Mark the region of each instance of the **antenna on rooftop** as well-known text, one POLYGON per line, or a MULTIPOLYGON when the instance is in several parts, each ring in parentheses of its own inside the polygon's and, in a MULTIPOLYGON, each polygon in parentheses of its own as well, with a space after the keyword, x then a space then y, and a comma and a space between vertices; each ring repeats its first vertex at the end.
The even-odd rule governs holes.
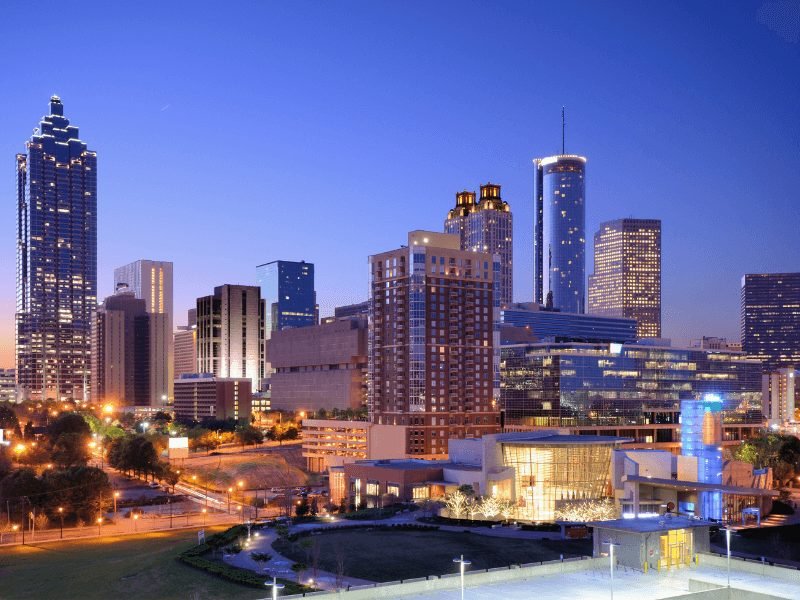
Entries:
POLYGON ((565 108, 566 107, 562 106, 562 155, 566 154, 565 153, 565 108))

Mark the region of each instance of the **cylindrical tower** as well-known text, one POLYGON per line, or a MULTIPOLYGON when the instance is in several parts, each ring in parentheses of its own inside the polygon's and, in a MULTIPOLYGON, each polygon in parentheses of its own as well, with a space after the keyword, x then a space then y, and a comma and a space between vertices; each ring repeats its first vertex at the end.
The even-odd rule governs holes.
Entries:
POLYGON ((535 284, 537 301, 566 312, 584 313, 586 305, 585 278, 585 157, 574 155, 557 155, 534 161, 536 169, 535 183, 536 219, 534 236, 535 244, 536 277, 535 284))

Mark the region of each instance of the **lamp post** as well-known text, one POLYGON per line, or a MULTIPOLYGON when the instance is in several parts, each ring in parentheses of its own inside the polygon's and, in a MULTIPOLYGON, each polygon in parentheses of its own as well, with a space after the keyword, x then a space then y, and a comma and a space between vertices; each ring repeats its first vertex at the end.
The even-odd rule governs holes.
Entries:
POLYGON ((610 573, 610 596, 611 600, 613 600, 614 596, 614 548, 620 545, 611 541, 607 542, 603 542, 603 545, 609 545, 610 573))
POLYGON ((206 521, 207 509, 205 508, 202 509, 203 519, 203 525, 205 528, 206 524, 206 521))
POLYGON ((58 511, 60 518, 60 539, 63 539, 63 530, 64 522, 63 507, 58 507, 58 511))
POLYGON ((731 531, 730 527, 725 529, 726 535, 727 559, 727 585, 730 589, 730 582, 731 548, 731 531))
POLYGON ((19 528, 19 526, 18 524, 14 524, 13 526, 12 524, 12 531, 14 535, 14 543, 16 543, 17 536, 17 532, 19 528))
POLYGON ((231 511, 231 494, 234 488, 230 487, 227 489, 228 501, 228 512, 230 515, 231 511))
POLYGON ((138 524, 139 515, 138 513, 134 513, 132 516, 133 521, 134 525, 134 531, 137 532, 138 530, 138 524))
POLYGON ((461 600, 464 600, 465 586, 465 567, 470 565, 472 561, 465 560, 462 553, 459 558, 454 558, 452 562, 460 564, 460 578, 461 596, 461 600))
POLYGON ((101 527, 103 522, 103 518, 102 517, 98 517, 96 521, 98 525, 98 538, 101 534, 101 527))
POLYGON ((119 491, 115 491, 113 495, 114 503, 114 511, 115 517, 116 519, 117 511, 117 500, 120 496, 120 492, 119 491))
POLYGON ((277 583, 277 578, 273 577, 273 582, 265 582, 265 586, 272 586, 272 599, 277 600, 278 596, 278 590, 283 589, 285 586, 282 584, 277 583))

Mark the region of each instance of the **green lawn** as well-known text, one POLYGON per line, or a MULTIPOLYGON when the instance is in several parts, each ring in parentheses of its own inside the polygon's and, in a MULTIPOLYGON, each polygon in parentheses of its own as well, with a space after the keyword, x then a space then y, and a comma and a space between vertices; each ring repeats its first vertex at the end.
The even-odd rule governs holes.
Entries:
POLYGON ((344 556, 344 575, 381 582, 456 572, 457 566, 453 562, 453 558, 463 554, 465 558, 472 561, 471 569, 483 569, 525 563, 557 559, 562 552, 566 556, 591 555, 591 542, 585 541, 538 540, 498 538, 469 533, 434 531, 395 531, 359 529, 355 530, 338 530, 302 538, 294 542, 275 541, 274 548, 291 559, 311 565, 308 557, 314 555, 309 547, 304 548, 303 544, 319 544, 319 569, 337 573, 337 557, 344 556))
MULTIPOLYGON (((145 598, 155 600, 209 600, 213 599, 248 600, 265 597, 265 591, 229 583, 178 562, 174 556, 198 542, 196 531, 176 532, 147 534, 137 538, 119 537, 96 540, 14 547, 0 549, 0 596, 4 600, 66 598, 78 598, 82 600, 105 600, 117 598, 145 598)), ((208 535, 226 528, 207 528, 208 535)))

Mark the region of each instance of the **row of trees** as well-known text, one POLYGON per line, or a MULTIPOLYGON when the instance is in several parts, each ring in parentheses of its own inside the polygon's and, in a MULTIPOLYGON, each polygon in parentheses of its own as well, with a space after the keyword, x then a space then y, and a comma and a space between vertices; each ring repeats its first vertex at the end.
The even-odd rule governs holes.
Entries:
POLYGON ((460 486, 459 488, 444 498, 444 505, 448 512, 450 518, 457 519, 468 517, 473 520, 479 515, 490 521, 499 515, 506 520, 510 519, 514 513, 516 505, 512 500, 500 498, 493 496, 475 496, 472 486, 460 486))
POLYGON ((772 469, 775 487, 785 486, 800 474, 800 440, 792 435, 785 435, 769 431, 764 431, 758 435, 743 441, 735 450, 733 454, 735 459, 747 462, 759 469, 768 467, 772 469))
POLYGON ((117 470, 127 473, 167 481, 171 486, 178 482, 178 475, 170 467, 169 462, 159 460, 159 453, 151 439, 144 435, 129 435, 124 437, 113 439, 108 446, 108 464, 117 470))
POLYGON ((19 523, 37 512, 44 513, 50 517, 76 517, 87 521, 93 519, 98 512, 107 508, 112 498, 111 487, 107 475, 99 468, 83 466, 72 466, 61 469, 47 469, 39 476, 33 468, 25 467, 12 471, 0 480, 0 498, 5 506, 6 512, 11 514, 13 522, 19 523))

